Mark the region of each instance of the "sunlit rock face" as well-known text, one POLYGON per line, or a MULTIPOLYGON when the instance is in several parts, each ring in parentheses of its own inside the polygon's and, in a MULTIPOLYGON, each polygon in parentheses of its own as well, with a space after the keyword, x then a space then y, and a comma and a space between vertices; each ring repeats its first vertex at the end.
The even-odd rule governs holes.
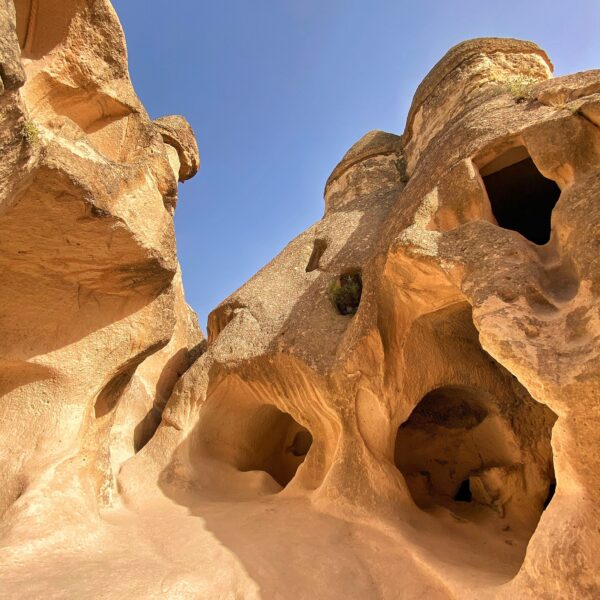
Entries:
MULTIPOLYGON (((179 375, 188 367, 202 339, 195 317, 185 304, 176 254, 172 215, 181 167, 173 168, 169 147, 140 104, 128 79, 124 38, 109 2, 59 2, 19 0, 2 4, 0 13, 3 35, 0 59, 2 86, 0 105, 2 160, 0 167, 0 268, 3 276, 0 291, 0 510, 4 544, 9 554, 29 540, 77 539, 76 530, 84 531, 101 507, 115 500, 117 468, 149 439, 160 421, 160 414, 179 375)), ((180 118, 177 129, 187 138, 189 126, 180 118)))
POLYGON ((149 120, 128 79, 123 35, 111 6, 103 0, 1 3, 0 255, 3 277, 0 318, 0 513, 0 594, 12 598, 433 598, 598 598, 599 413, 600 73, 596 71, 553 79, 549 57, 533 43, 503 39, 470 40, 451 49, 419 86, 402 136, 373 130, 352 147, 326 182, 324 217, 209 315, 207 343, 184 300, 173 231, 177 181, 193 176, 200 163, 192 130, 181 116, 149 120))

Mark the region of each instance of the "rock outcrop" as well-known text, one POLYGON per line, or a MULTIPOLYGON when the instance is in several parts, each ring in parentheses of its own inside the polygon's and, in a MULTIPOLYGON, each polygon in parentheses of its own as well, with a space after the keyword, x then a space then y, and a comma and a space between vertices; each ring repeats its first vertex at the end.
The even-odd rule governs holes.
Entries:
POLYGON ((167 119, 167 126, 153 124, 138 100, 128 78, 125 43, 116 15, 108 2, 15 2, 16 12, 10 0, 2 8, 3 41, 0 70, 3 83, 0 107, 2 154, 0 197, 0 258, 2 285, 0 292, 0 510, 4 543, 9 547, 26 529, 31 540, 69 537, 62 524, 83 527, 73 513, 97 515, 98 507, 110 503, 116 491, 115 468, 151 437, 175 381, 197 355, 203 339, 194 315, 184 302, 176 250, 172 215, 179 178, 192 176, 198 166, 198 153, 188 124, 180 117, 167 119))
POLYGON ((325 216, 209 315, 207 342, 183 296, 172 225, 178 181, 194 176, 200 161, 192 130, 181 116, 150 121, 129 82, 122 31, 107 0, 47 3, 19 0, 0 4, 1 118, 0 257, 2 272, 0 335, 0 597, 99 598, 560 598, 598 598, 600 377, 600 71, 553 78, 551 61, 534 43, 504 39, 470 40, 451 49, 418 87, 403 135, 373 131, 350 148, 325 185, 325 216))

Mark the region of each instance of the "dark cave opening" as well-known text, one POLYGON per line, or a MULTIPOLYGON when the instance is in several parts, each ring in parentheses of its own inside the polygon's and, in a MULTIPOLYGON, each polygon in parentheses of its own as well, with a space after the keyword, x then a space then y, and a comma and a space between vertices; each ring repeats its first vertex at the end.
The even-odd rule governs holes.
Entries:
POLYGON ((337 280, 331 282, 327 290, 329 297, 340 315, 349 316, 356 314, 361 300, 362 292, 362 278, 359 272, 342 274, 337 280))
POLYGON ((291 415, 269 405, 261 405, 247 418, 244 438, 240 440, 239 452, 237 466, 241 471, 250 471, 261 470, 267 472, 278 483, 284 487, 291 481, 301 463, 305 460, 313 441, 312 434, 293 419, 291 415))
POLYGON ((471 492, 469 479, 463 480, 454 496, 454 501, 461 502, 472 502, 472 492, 471 492))
POLYGON ((270 404, 261 404, 250 398, 238 397, 234 399, 228 396, 211 405, 204 417, 200 437, 205 450, 211 458, 229 463, 241 472, 262 471, 269 474, 283 489, 294 477, 298 469, 306 458, 313 444, 313 435, 307 428, 299 423, 288 413, 281 410, 270 404))
MULTIPOLYGON (((507 419, 500 409, 499 399, 484 390, 470 386, 448 385, 433 389, 425 395, 397 431, 394 462, 403 475, 412 497, 418 507, 427 511, 443 506, 462 518, 476 522, 504 517, 508 514, 525 529, 534 527, 542 511, 548 506, 555 489, 551 453, 539 458, 540 462, 536 469, 523 454, 534 428, 546 426, 546 416, 540 413, 537 417, 539 421, 521 421, 521 415, 507 419)), ((549 444, 549 438, 543 442, 549 444)))
POLYGON ((300 429, 295 435, 290 446, 286 450, 291 452, 295 457, 305 457, 309 450, 312 444, 313 440, 312 435, 309 431, 305 429, 300 429))
POLYGON ((535 244, 542 245, 549 241, 551 232, 551 217, 552 211, 560 195, 560 187, 552 180, 548 179, 541 174, 523 146, 511 150, 498 158, 480 171, 491 205, 492 211, 499 225, 504 228, 516 231, 535 244))

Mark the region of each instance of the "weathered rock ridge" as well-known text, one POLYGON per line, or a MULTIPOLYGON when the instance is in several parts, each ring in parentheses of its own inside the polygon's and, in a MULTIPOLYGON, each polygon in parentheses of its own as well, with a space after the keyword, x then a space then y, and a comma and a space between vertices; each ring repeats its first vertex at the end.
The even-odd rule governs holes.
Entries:
POLYGON ((371 131, 349 150, 325 184, 325 216, 211 313, 205 340, 184 298, 173 227, 178 183, 196 174, 200 161, 194 134, 183 116, 150 120, 128 80, 124 37, 109 0, 0 0, 0 148, 0 268, 0 598, 131 598, 590 599, 599 597, 600 413, 600 70, 553 78, 551 61, 534 43, 508 39, 473 39, 451 49, 417 88, 403 135, 371 131))

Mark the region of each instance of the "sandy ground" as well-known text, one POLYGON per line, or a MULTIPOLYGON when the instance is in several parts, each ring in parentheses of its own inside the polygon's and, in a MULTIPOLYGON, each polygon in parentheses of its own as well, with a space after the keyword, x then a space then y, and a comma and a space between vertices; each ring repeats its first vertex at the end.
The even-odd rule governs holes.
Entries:
POLYGON ((286 499, 276 495, 245 502, 211 501, 190 496, 184 506, 167 499, 150 501, 134 512, 124 507, 103 512, 91 535, 81 537, 77 545, 54 543, 35 548, 4 548, 0 553, 0 599, 118 598, 231 599, 338 599, 462 598, 461 591, 502 584, 516 574, 525 545, 503 530, 502 520, 485 527, 466 522, 444 511, 435 518, 421 512, 422 522, 358 524, 316 511, 306 499, 286 499))

